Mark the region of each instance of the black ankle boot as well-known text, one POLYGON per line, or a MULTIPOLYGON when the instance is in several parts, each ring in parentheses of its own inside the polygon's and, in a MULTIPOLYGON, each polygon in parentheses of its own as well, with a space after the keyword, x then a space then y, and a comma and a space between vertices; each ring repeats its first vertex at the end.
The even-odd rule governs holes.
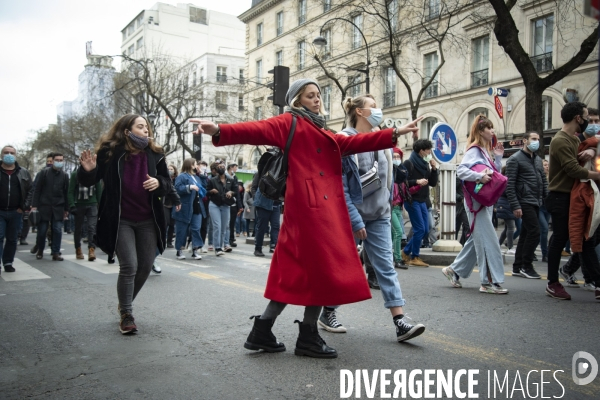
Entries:
POLYGON ((274 319, 260 319, 260 315, 250 316, 250 320, 254 318, 254 325, 244 345, 245 348, 251 350, 263 350, 267 352, 281 352, 286 350, 285 345, 282 343, 277 341, 275 336, 271 330, 274 323, 274 319))
POLYGON ((377 280, 375 273, 369 273, 367 277, 368 284, 370 288, 377 290, 380 290, 380 287, 377 280))
POLYGON ((337 358, 337 351, 331 347, 327 346, 325 341, 319 335, 316 323, 312 324, 307 324, 297 320, 294 322, 299 324, 299 335, 296 344, 295 355, 302 356, 307 356, 317 358, 337 358))

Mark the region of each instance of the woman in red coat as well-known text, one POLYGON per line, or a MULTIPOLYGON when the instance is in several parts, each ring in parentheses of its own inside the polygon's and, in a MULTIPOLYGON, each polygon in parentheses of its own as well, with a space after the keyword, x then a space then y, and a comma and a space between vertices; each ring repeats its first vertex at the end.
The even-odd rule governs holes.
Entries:
POLYGON ((323 305, 351 303, 369 299, 371 295, 356 249, 344 196, 341 157, 350 154, 392 148, 400 135, 418 131, 417 120, 401 128, 388 129, 368 134, 351 136, 337 135, 323 129, 325 121, 320 89, 314 80, 302 79, 292 83, 286 95, 286 102, 292 111, 263 121, 216 125, 210 121, 195 119, 189 121, 198 124, 198 133, 211 134, 215 146, 242 144, 276 146, 284 149, 289 134, 293 115, 297 118, 296 130, 289 152, 289 162, 285 201, 286 210, 276 249, 272 259, 265 295, 271 301, 262 315, 255 316, 254 326, 244 346, 248 349, 272 352, 286 351, 284 344, 277 341, 271 330, 276 318, 288 304, 306 306, 303 321, 299 323, 300 332, 296 345, 295 354, 323 358, 336 358, 337 352, 326 345, 318 333, 316 323, 323 305), (336 246, 330 245, 334 237, 336 246))

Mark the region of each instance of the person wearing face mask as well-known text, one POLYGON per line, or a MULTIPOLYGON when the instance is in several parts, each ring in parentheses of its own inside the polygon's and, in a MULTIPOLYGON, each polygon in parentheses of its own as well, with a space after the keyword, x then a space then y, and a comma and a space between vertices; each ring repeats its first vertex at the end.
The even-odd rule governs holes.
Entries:
MULTIPOLYGON (((33 184, 33 188, 30 192, 27 199, 27 204, 31 204, 33 200, 33 195, 35 191, 35 188, 37 184, 37 180, 41 175, 39 172, 34 178, 33 184)), ((51 168, 53 163, 53 159, 54 153, 48 153, 46 159, 46 166, 43 168, 51 168)), ((47 233, 47 239, 50 244, 52 235, 51 231, 51 227, 49 227, 47 233)), ((33 248, 30 251, 31 254, 37 254, 37 244, 34 244, 33 248)), ((32 232, 37 234, 37 225, 32 227, 32 232)))
POLYGON ((39 220, 36 244, 37 248, 36 259, 42 259, 45 245, 47 228, 51 225, 52 233, 52 240, 51 245, 53 261, 63 261, 60 251, 61 246, 63 222, 68 215, 69 211, 68 191, 69 185, 69 176, 63 171, 64 163, 64 158, 62 154, 58 153, 53 153, 53 166, 40 171, 41 176, 36 178, 37 183, 34 192, 32 203, 32 211, 39 209, 39 220))
POLYGON ((209 179, 206 189, 210 200, 209 207, 209 211, 212 223, 213 241, 216 256, 220 256, 227 252, 231 252, 232 248, 228 246, 229 237, 228 232, 231 206, 236 203, 237 199, 236 195, 237 185, 231 177, 225 173, 225 163, 218 161, 212 164, 218 175, 209 179))
MULTIPOLYGON (((390 310, 398 343, 417 337, 425 331, 424 324, 411 325, 404 317, 405 302, 394 266, 393 245, 391 238, 392 196, 394 173, 391 148, 375 152, 359 153, 353 156, 347 156, 342 159, 342 180, 344 187, 344 193, 354 236, 363 241, 363 250, 371 264, 384 300, 384 307, 390 310), (364 176, 372 170, 376 172, 380 181, 376 190, 364 189, 361 183, 364 176)), ((347 98, 344 102, 345 111, 348 116, 348 127, 339 133, 348 136, 362 135, 377 130, 383 118, 381 109, 376 108, 376 104, 372 95, 369 94, 352 98, 347 98)), ((318 322, 321 328, 331 332, 346 333, 346 328, 338 321, 336 311, 339 306, 325 306, 318 322)))
MULTIPOLYGON (((165 210, 164 210, 166 226, 167 226, 167 235, 166 240, 167 244, 167 248, 174 248, 173 241, 175 234, 175 219, 171 218, 171 212, 173 207, 173 203, 171 197, 165 195, 164 206, 165 210)), ((174 186, 174 183, 179 174, 176 166, 172 164, 168 166, 168 170, 172 185, 174 186)))
POLYGON ((101 180, 104 184, 98 215, 98 221, 95 239, 95 244, 109 256, 109 263, 113 263, 116 255, 119 261, 119 273, 117 281, 118 308, 120 315, 119 331, 123 334, 135 333, 138 329, 133 316, 133 302, 150 274, 157 250, 161 254, 166 246, 164 237, 166 226, 162 198, 172 192, 172 185, 167 166, 163 149, 154 143, 152 132, 147 120, 142 115, 128 114, 119 119, 106 134, 101 137, 96 147, 96 155, 88 149, 81 154, 77 177, 80 185, 90 186, 101 180))
MULTIPOLYGON (((571 297, 559 281, 559 267, 561 259, 561 253, 569 238, 571 195, 573 191, 575 181, 600 180, 600 173, 584 168, 578 161, 586 161, 591 159, 594 153, 588 150, 579 151, 580 141, 576 135, 587 130, 589 114, 586 104, 579 102, 566 103, 561 112, 561 117, 563 121, 563 127, 554 137, 550 145, 549 172, 549 194, 546 200, 546 206, 552 217, 553 229, 553 234, 550 240, 548 252, 548 283, 546 289, 546 294, 553 298, 570 301, 571 297)), ((581 250, 585 265, 591 270, 590 278, 596 285, 600 284, 600 277, 596 275, 597 271, 594 265, 598 262, 593 245, 590 240, 584 240, 581 250)), ((596 289, 595 294, 596 298, 600 300, 600 290, 596 289)))
POLYGON ((1 149, 0 168, 0 209, 0 259, 4 267, 5 272, 15 272, 13 265, 15 253, 16 254, 18 234, 21 228, 23 221, 23 213, 30 208, 27 202, 28 194, 33 189, 31 177, 27 169, 20 167, 16 160, 17 153, 15 147, 10 145, 6 145, 1 149))
MULTIPOLYGON (((208 253, 208 243, 212 243, 212 229, 209 235, 208 230, 211 229, 210 214, 207 210, 208 210, 209 202, 208 196, 205 195, 201 200, 203 203, 204 208, 206 212, 206 216, 202 218, 202 222, 200 232, 202 242, 206 244, 201 248, 201 253, 208 253)), ((207 187, 209 177, 208 176, 208 163, 202 160, 198 162, 197 176, 200 180, 202 186, 205 190, 207 187)))
POLYGON ((429 187, 435 187, 438 182, 438 175, 437 166, 431 155, 433 145, 431 141, 423 139, 418 139, 413 145, 413 151, 408 159, 403 163, 409 173, 407 178, 409 186, 420 185, 421 189, 412 196, 412 202, 408 202, 404 204, 409 216, 413 230, 413 235, 402 251, 401 254, 403 260, 408 266, 427 267, 429 266, 419 257, 421 245, 424 237, 429 231, 429 214, 427 206, 427 200, 429 196, 429 187))
MULTIPOLYGON (((303 321, 298 321, 299 332, 295 350, 295 355, 322 358, 334 358, 338 355, 319 335, 317 324, 322 305, 351 303, 369 299, 371 295, 356 248, 344 196, 341 174, 342 157, 363 152, 370 152, 392 148, 402 134, 418 132, 417 119, 403 127, 350 136, 335 134, 325 129, 325 120, 320 88, 317 82, 311 79, 300 79, 291 83, 286 96, 287 112, 265 120, 240 123, 215 125, 212 121, 191 119, 190 123, 198 123, 197 133, 211 134, 214 146, 244 144, 274 146, 284 149, 295 120, 294 134, 289 153, 285 200, 286 208, 285 216, 271 264, 264 297, 271 300, 262 314, 253 316, 254 326, 244 345, 246 349, 273 352, 285 351, 285 345, 277 341, 272 329, 274 322, 288 304, 305 306, 303 321), (335 246, 322 238, 335 238, 335 246)), ((255 198, 255 207, 259 201, 255 198)))
POLYGON ((512 275, 532 279, 540 279, 541 277, 535 270, 533 266, 535 251, 539 242, 540 233, 539 222, 539 209, 548 193, 548 186, 541 158, 536 153, 540 146, 539 134, 535 132, 526 132, 523 137, 523 148, 508 159, 506 165, 506 174, 508 181, 506 195, 515 218, 521 218, 522 225, 513 265, 512 275))

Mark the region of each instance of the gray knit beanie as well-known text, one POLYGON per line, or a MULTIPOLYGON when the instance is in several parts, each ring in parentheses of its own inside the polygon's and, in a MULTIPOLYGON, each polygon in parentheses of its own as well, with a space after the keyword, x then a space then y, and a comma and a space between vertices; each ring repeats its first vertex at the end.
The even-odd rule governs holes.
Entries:
POLYGON ((291 102, 298 93, 302 87, 308 84, 312 84, 316 85, 320 93, 320 88, 319 84, 315 81, 311 79, 300 79, 291 83, 285 97, 286 102, 287 106, 292 107, 291 102))

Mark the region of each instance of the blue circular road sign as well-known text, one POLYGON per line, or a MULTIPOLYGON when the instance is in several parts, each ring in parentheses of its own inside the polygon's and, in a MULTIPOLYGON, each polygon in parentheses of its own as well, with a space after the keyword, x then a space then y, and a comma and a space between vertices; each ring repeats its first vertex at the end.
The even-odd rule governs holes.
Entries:
POLYGON ((455 157, 457 150, 458 143, 457 141, 457 137, 452 127, 448 124, 444 122, 438 122, 431 129, 429 137, 433 144, 432 153, 433 157, 440 163, 448 163, 455 157))

